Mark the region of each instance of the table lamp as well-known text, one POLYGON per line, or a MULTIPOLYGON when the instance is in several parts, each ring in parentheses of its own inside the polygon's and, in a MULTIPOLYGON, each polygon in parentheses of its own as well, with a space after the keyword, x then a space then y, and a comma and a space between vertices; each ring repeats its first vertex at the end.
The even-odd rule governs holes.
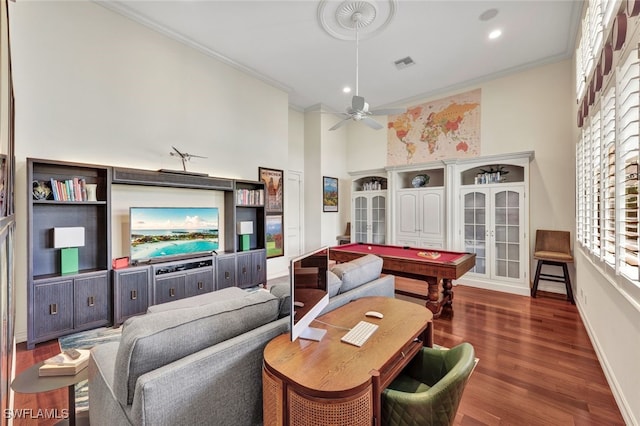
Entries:
POLYGON ((54 232, 54 248, 58 248, 61 249, 61 273, 65 274, 78 272, 79 266, 78 247, 83 247, 85 244, 85 231, 84 227, 59 227, 53 228, 54 232))
POLYGON ((253 233, 253 221, 241 221, 237 223, 237 233, 240 237, 240 251, 246 251, 250 250, 250 237, 253 233))

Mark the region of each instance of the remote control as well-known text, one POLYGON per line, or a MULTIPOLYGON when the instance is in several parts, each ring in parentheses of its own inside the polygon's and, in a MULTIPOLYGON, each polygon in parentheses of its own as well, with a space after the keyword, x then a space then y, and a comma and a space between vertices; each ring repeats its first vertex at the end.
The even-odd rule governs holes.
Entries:
POLYGON ((80 357, 81 355, 81 353, 75 349, 69 349, 64 351, 64 354, 74 360, 80 357))

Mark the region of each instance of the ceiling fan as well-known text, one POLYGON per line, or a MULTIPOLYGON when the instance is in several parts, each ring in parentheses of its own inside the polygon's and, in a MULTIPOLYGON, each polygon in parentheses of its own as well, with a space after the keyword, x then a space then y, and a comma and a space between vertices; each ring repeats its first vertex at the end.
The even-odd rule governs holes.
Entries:
POLYGON ((398 108, 387 109, 369 110, 369 106, 364 97, 359 96, 359 60, 358 56, 359 50, 359 42, 358 31, 359 27, 364 27, 371 23, 365 21, 361 12, 355 11, 351 16, 351 24, 355 30, 356 50, 356 77, 355 94, 352 98, 351 106, 346 108, 346 113, 340 113, 344 118, 328 130, 332 131, 338 129, 350 120, 359 121, 371 128, 377 130, 382 129, 384 126, 379 123, 370 116, 401 114, 407 111, 406 109, 398 108))

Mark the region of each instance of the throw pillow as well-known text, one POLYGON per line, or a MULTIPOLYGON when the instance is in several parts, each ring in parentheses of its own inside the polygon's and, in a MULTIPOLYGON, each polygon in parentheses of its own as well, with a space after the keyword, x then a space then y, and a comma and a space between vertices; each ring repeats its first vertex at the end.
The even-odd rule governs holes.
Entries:
POLYGON ((373 254, 369 254, 351 261, 336 265, 331 271, 337 275, 342 281, 339 292, 344 293, 361 285, 379 278, 382 270, 383 259, 373 254))

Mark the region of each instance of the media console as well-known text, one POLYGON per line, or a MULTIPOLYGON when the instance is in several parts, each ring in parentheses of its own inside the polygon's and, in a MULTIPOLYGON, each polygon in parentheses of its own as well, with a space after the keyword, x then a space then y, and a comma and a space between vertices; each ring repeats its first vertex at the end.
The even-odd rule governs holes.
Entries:
POLYGON ((240 253, 225 253, 175 261, 133 266, 114 270, 114 326, 120 325, 129 317, 145 313, 149 306, 194 296, 233 286, 244 288, 266 284, 266 249, 259 249, 240 253))
POLYGON ((33 188, 28 185, 27 222, 27 349, 33 349, 35 344, 79 331, 101 326, 118 325, 131 316, 145 313, 148 306, 231 286, 246 287, 266 283, 266 239, 264 197, 251 197, 249 203, 237 195, 244 193, 264 194, 265 187, 263 182, 135 169, 43 159, 27 158, 27 182, 33 182, 33 188), (217 206, 224 211, 224 222, 220 224, 221 246, 224 250, 218 254, 195 254, 190 258, 165 260, 155 263, 112 269, 112 259, 123 254, 112 252, 111 235, 120 231, 112 228, 112 190, 123 185, 182 188, 223 192, 224 205, 217 206), (62 273, 60 250, 52 247, 52 229, 66 227, 84 227, 85 245, 78 249, 78 272, 62 273), (251 251, 240 251, 236 225, 240 221, 253 221, 254 231, 249 240, 251 251), (96 186, 96 197, 87 197, 79 183, 96 186), (51 191, 54 184, 59 190, 55 197, 51 191))

